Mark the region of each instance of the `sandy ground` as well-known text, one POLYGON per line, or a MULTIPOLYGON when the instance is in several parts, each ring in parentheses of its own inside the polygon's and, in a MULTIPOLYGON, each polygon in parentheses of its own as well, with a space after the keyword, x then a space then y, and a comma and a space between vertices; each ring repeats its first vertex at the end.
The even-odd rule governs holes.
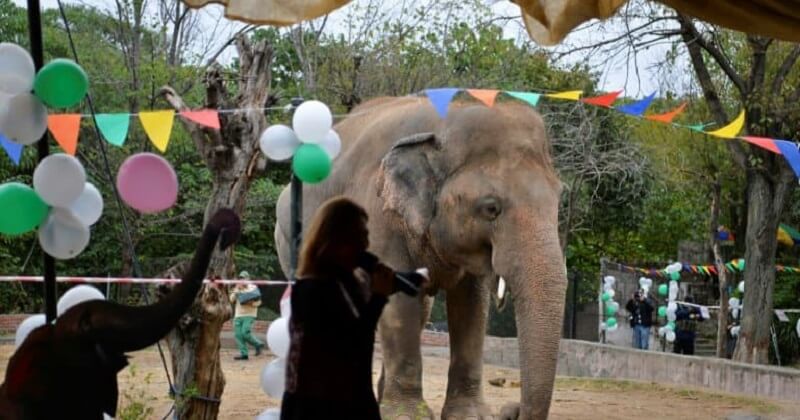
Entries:
MULTIPOLYGON (((558 378, 550 417, 554 419, 615 419, 630 418, 653 419, 721 419, 738 414, 758 415, 768 419, 800 419, 800 402, 776 401, 718 394, 692 389, 684 389, 656 384, 570 378, 558 378)), ((146 418, 161 419, 169 410, 172 401, 167 397, 168 386, 157 353, 153 348, 132 354, 131 365, 120 374, 120 410, 131 410, 137 407, 153 410, 146 418)), ((245 362, 233 361, 234 350, 223 349, 222 361, 227 381, 220 412, 220 419, 252 419, 266 408, 278 406, 279 402, 265 395, 259 385, 259 371, 272 357, 263 355, 245 362)), ((488 404, 498 411, 505 402, 518 400, 520 389, 514 386, 520 380, 517 370, 488 365, 484 367, 485 393, 488 404), (488 381, 497 378, 506 378, 505 387, 491 386, 488 381)), ((444 401, 448 363, 446 359, 426 356, 424 363, 424 395, 436 415, 440 413, 444 401)), ((7 361, 13 351, 12 345, 0 345, 0 377, 4 377, 7 361)))

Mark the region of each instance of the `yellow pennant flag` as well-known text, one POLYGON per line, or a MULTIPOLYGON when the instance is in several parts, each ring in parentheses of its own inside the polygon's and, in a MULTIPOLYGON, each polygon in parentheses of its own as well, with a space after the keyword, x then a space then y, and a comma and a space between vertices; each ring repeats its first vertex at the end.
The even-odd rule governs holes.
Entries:
POLYGON ((546 94, 545 96, 556 99, 574 100, 575 101, 579 100, 583 92, 584 91, 578 90, 568 91, 546 94))
POLYGON ((158 150, 164 153, 169 142, 174 120, 175 111, 171 110, 162 111, 140 112, 139 117, 144 129, 150 140, 158 150))
POLYGON ((731 139, 736 138, 741 131, 744 125, 745 121, 745 112, 743 109, 738 116, 729 124, 716 130, 706 132, 707 134, 718 137, 727 139, 731 139))

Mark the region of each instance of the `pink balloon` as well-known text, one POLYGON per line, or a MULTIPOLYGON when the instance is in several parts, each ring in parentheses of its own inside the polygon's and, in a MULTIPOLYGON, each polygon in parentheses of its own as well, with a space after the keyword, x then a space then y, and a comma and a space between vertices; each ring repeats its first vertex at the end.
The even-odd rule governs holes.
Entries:
POLYGON ((173 206, 177 200, 178 186, 177 175, 169 162, 159 155, 148 153, 140 153, 131 156, 125 160, 118 171, 117 180, 117 187, 121 197, 128 205, 142 213, 156 213, 167 209, 173 206))

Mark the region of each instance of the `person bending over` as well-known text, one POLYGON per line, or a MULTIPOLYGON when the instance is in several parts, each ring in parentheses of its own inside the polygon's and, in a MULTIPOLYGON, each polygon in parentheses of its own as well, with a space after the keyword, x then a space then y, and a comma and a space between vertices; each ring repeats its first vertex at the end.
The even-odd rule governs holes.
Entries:
POLYGON ((414 294, 403 287, 409 286, 418 290, 424 280, 418 273, 397 274, 366 251, 369 247, 366 211, 347 198, 333 198, 320 207, 309 226, 300 255, 296 283, 292 288, 290 328, 291 345, 287 362, 286 387, 281 408, 281 419, 380 419, 380 412, 372 387, 372 358, 377 323, 389 295, 398 290, 414 294), (410 279, 413 284, 397 284, 410 279))
POLYGON ((234 357, 235 360, 248 360, 248 344, 253 345, 255 352, 255 356, 259 356, 265 344, 253 336, 251 329, 256 319, 259 306, 261 305, 260 292, 257 286, 249 282, 251 277, 248 272, 242 271, 239 275, 239 279, 249 283, 240 283, 235 286, 229 297, 231 302, 235 304, 234 329, 234 337, 240 354, 234 357))

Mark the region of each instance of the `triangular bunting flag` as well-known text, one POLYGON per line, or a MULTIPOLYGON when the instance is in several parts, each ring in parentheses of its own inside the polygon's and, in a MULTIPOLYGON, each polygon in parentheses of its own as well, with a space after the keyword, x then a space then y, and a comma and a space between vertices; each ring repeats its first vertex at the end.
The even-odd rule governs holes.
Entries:
POLYGON ((553 93, 546 94, 547 97, 557 99, 573 100, 575 101, 579 100, 583 92, 584 91, 578 90, 568 91, 553 93))
POLYGON ((782 154, 776 143, 774 139, 769 138, 749 136, 741 137, 741 138, 749 143, 753 144, 777 154, 782 154))
POLYGON ((219 114, 218 111, 210 109, 201 109, 203 110, 187 111, 180 112, 180 115, 187 119, 203 126, 219 130, 220 126, 219 114))
POLYGON ((515 98, 527 103, 532 107, 536 107, 542 95, 538 93, 522 92, 507 91, 505 93, 515 98))
POLYGON ((709 125, 710 124, 706 124, 700 123, 702 124, 686 125, 682 126, 685 127, 691 130, 704 133, 705 127, 709 125))
POLYGON ((774 140, 774 141, 788 163, 795 173, 797 177, 800 177, 800 152, 796 143, 784 140, 774 140))
POLYGON ((425 92, 428 98, 441 118, 446 118, 449 105, 455 95, 458 93, 459 89, 455 88, 440 88, 438 89, 427 89, 425 92))
POLYGON ((668 112, 660 114, 645 116, 646 119, 659 122, 666 123, 671 123, 678 115, 682 113, 687 105, 688 104, 684 102, 678 107, 668 112))
POLYGON ((11 141, 1 134, 0 135, 0 143, 7 154, 12 161, 15 165, 19 165, 20 160, 22 155, 23 145, 16 143, 11 141))
POLYGON ((139 117, 144 129, 150 140, 160 152, 164 153, 169 142, 175 114, 173 110, 140 112, 139 117))
POLYGON ((629 104, 623 105, 616 107, 617 110, 623 113, 634 116, 642 116, 647 109, 655 98, 655 92, 654 94, 649 95, 643 99, 629 104))
POLYGON ((467 92, 472 96, 482 102, 489 107, 491 107, 494 105, 496 98, 499 93, 499 90, 477 89, 468 89, 467 92))
POLYGON ((66 153, 74 156, 76 153, 80 126, 81 114, 52 114, 48 116, 48 128, 56 141, 66 153))
POLYGON ((589 104, 609 108, 615 102, 617 98, 623 91, 616 91, 600 96, 580 99, 580 101, 589 104))
POLYGON ((97 114, 95 117, 96 125, 107 142, 116 146, 123 146, 127 136, 130 120, 130 114, 97 114))
POLYGON ((707 132, 707 134, 718 137, 727 139, 731 139, 736 137, 741 131, 744 125, 745 121, 745 112, 741 111, 739 115, 729 124, 719 129, 712 131, 707 132))

